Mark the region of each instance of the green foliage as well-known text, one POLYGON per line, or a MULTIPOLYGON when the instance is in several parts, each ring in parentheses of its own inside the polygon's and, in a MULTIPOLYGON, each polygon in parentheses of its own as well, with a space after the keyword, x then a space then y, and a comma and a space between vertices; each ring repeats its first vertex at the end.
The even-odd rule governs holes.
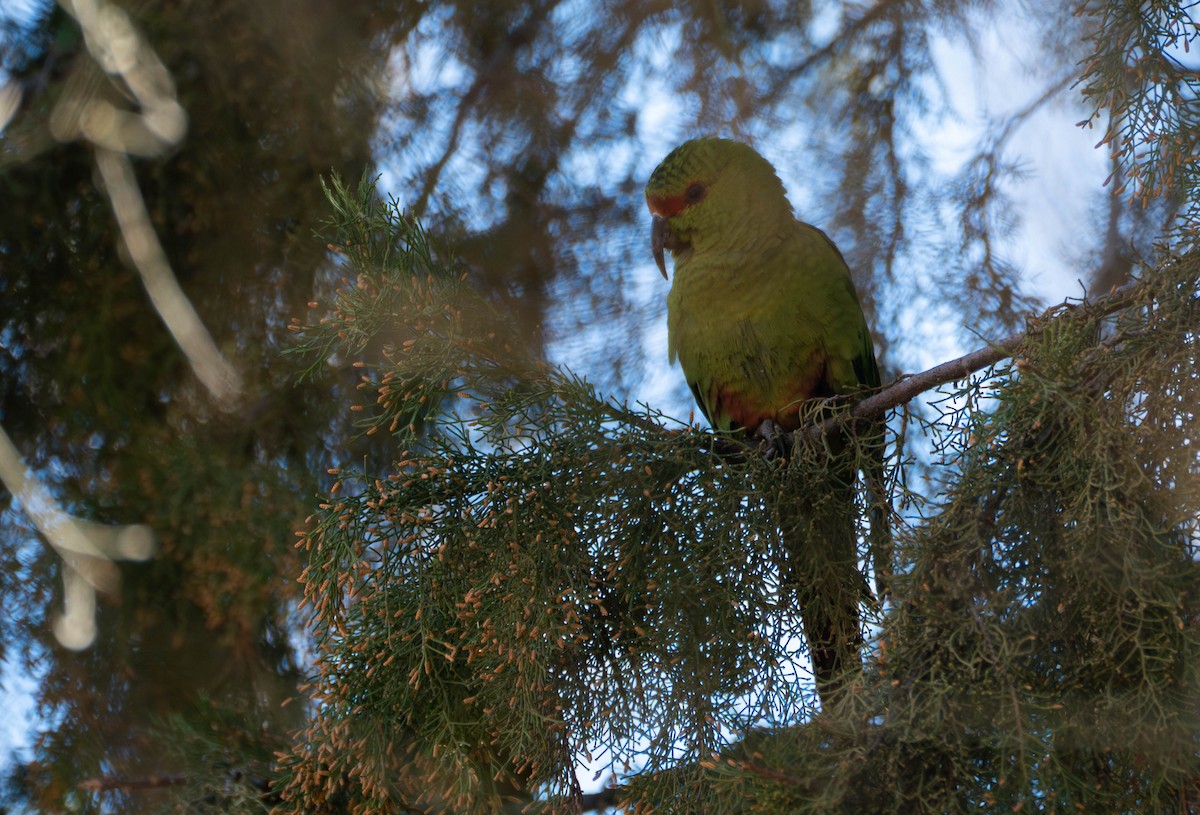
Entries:
POLYGON ((164 748, 177 765, 189 768, 189 775, 180 777, 179 791, 172 796, 160 795, 148 798, 143 794, 130 798, 127 804, 143 812, 175 813, 185 811, 194 815, 266 815, 276 801, 269 791, 273 760, 273 749, 278 747, 277 736, 267 725, 272 712, 257 709, 241 701, 225 703, 202 696, 188 716, 177 714, 160 724, 164 748))
MULTIPOLYGON (((1195 74, 1186 47, 1195 31, 1184 3, 1105 0, 1036 6, 975 0, 706 3, 457 0, 340 4, 312 1, 119 3, 169 71, 190 130, 172 153, 135 161, 152 224, 190 301, 248 385, 244 403, 227 416, 209 405, 130 267, 88 144, 59 141, 55 124, 103 100, 135 113, 134 101, 97 66, 71 16, 53 2, 30 30, 0 29, 0 62, 22 92, 0 140, 0 420, 69 511, 97 522, 152 523, 162 548, 153 563, 122 566, 122 593, 101 603, 97 647, 81 655, 57 649, 48 633, 60 590, 59 557, 40 548, 18 505, 3 504, 0 637, 7 659, 35 662, 41 733, 12 799, 45 812, 192 806, 229 779, 220 750, 164 751, 164 720, 232 727, 222 709, 255 710, 246 731, 269 746, 309 714, 314 740, 296 748, 292 808, 384 808, 415 793, 529 796, 531 788, 569 790, 573 747, 634 752, 630 794, 678 808, 870 811, 915 802, 933 811, 1027 798, 1044 809, 1056 778, 1073 801, 1119 809, 1147 789, 1171 788, 1178 812, 1193 807, 1187 710, 1136 677, 1177 669, 1191 620, 1192 440, 1186 375, 1185 295, 1143 294, 1163 315, 1134 312, 1096 344, 1086 319, 1006 374, 1005 391, 975 382, 958 394, 963 410, 929 426, 929 443, 956 456, 932 475, 945 489, 933 518, 900 537, 909 579, 897 601, 860 692, 861 718, 810 720, 811 684, 796 659, 794 623, 773 582, 781 567, 774 499, 819 476, 819 456, 786 472, 756 459, 728 460, 723 445, 684 427, 660 431, 661 415, 603 399, 570 374, 533 362, 548 346, 609 375, 611 389, 641 377, 641 332, 654 323, 629 272, 647 261, 640 190, 663 145, 703 132, 740 133, 770 150, 806 212, 845 249, 881 340, 920 345, 910 306, 992 337, 1027 305, 1002 239, 1017 216, 1018 133, 1035 112, 1071 102, 1077 68, 1116 156, 1114 181, 1142 197, 1099 196, 1109 227, 1080 222, 1067 237, 1076 273, 1102 290, 1127 278, 1131 243, 1145 255, 1177 207, 1194 222, 1195 74), (938 92, 941 45, 984 37, 1027 12, 1039 74, 1054 77, 996 124, 962 171, 946 170, 927 138, 949 96, 938 92), (310 644, 291 624, 299 557, 292 534, 329 467, 342 468, 310 544, 321 548, 312 595, 326 613, 321 708, 277 707, 295 692, 296 655, 310 644), (332 168, 354 178, 377 158, 445 249, 397 210, 363 230, 364 202, 334 196, 349 237, 332 256, 309 235, 325 205, 314 178, 332 168), (325 325, 303 331, 313 367, 300 388, 278 351, 288 317, 327 295, 339 261, 351 275, 325 325), (1096 751, 1089 720, 1113 730, 1128 699, 1140 742, 1152 738, 1145 701, 1172 752, 1096 751), (1024 658, 992 677, 956 615, 984 593, 989 647, 1024 658), (400 644, 377 631, 379 608, 425 608, 403 583, 447 592, 400 644), (179 772, 190 785, 93 795, 78 785, 101 776, 130 780, 179 772), (511 610, 490 578, 512 567, 548 571, 511 610), (556 611, 530 611, 567 643, 525 642, 524 607, 548 598, 556 611), (1102 669, 1053 716, 1036 705, 1102 669), (1059 734, 1091 749, 1049 764, 1059 734), (438 561, 430 530, 456 542, 455 564, 438 561), (499 526, 474 532, 435 503, 499 526), (400 662, 419 671, 421 694, 391 670, 400 662), (1029 787, 999 772, 1025 757, 1029 787), (543 687, 512 686, 541 660, 543 687), (398 653, 386 670, 359 641, 398 653), (505 717, 497 735, 471 694, 505 717), (1061 460, 1054 439, 1091 444, 1061 460), (972 726, 957 736, 939 728, 947 715, 972 726), (978 594, 956 586, 984 565, 978 594), (424 651, 414 644, 435 623, 443 630, 424 651), (518 542, 483 556, 480 540, 518 542), (482 610, 459 622, 469 591, 482 610)), ((1190 280, 1188 262, 1153 279, 1190 280)))
POLYGON ((1194 232, 1200 224, 1200 215, 1194 195, 1200 181, 1194 161, 1200 124, 1196 106, 1200 83, 1191 51, 1200 36, 1190 2, 1161 1, 1141 4, 1117 3, 1084 4, 1080 9, 1089 11, 1095 25, 1089 38, 1094 49, 1085 66, 1082 81, 1084 96, 1093 104, 1093 113, 1083 124, 1091 125, 1105 108, 1112 114, 1104 123, 1103 144, 1111 144, 1124 176, 1118 194, 1127 192, 1144 206, 1156 200, 1175 198, 1188 201, 1182 213, 1184 226, 1194 232))
POLYGON ((373 345, 355 326, 403 326, 404 340, 384 346, 361 383, 367 424, 389 432, 399 454, 383 471, 343 470, 304 540, 310 562, 304 576, 321 651, 314 695, 320 714, 286 760, 285 811, 312 812, 335 803, 357 813, 393 809, 493 811, 506 801, 570 806, 577 758, 592 752, 628 776, 627 799, 646 812, 1183 812, 1197 807, 1200 676, 1195 518, 1198 504, 1196 322, 1200 262, 1168 258, 1139 285, 1129 307, 1113 319, 1082 303, 1036 322, 1012 366, 962 385, 940 424, 949 486, 922 522, 900 536, 900 573, 867 669, 849 688, 844 704, 816 715, 793 602, 778 580, 787 563, 776 506, 820 501, 828 457, 818 444, 783 466, 686 426, 667 431, 665 416, 607 401, 574 375, 509 353, 501 315, 437 264, 419 227, 392 207, 357 209, 371 200, 335 186, 348 278, 329 317, 301 331, 311 348, 351 356, 373 345), (418 409, 435 432, 422 435, 401 420, 418 409))
MULTIPOLYGON (((346 252, 354 271, 327 320, 305 331, 313 349, 326 349, 329 335, 345 337, 345 352, 361 346, 350 324, 388 324, 408 327, 407 340, 383 347, 384 362, 363 379, 376 404, 366 411, 373 426, 390 429, 403 454, 384 476, 345 472, 307 540, 311 558, 306 576, 324 650, 320 688, 324 716, 314 740, 343 738, 366 728, 429 753, 413 762, 436 777, 438 794, 500 794, 507 788, 547 784, 559 793, 573 788, 573 755, 588 749, 624 754, 637 739, 648 738, 651 765, 709 753, 730 729, 758 719, 797 715, 804 705, 792 656, 778 642, 799 637, 791 612, 778 599, 773 577, 783 556, 760 486, 771 466, 755 455, 716 467, 710 436, 688 428, 666 433, 661 415, 601 400, 590 386, 564 372, 510 355, 486 306, 473 298, 450 276, 413 274, 429 261, 419 229, 391 209, 366 213, 342 233, 357 247, 374 246, 380 254, 346 252), (435 434, 423 437, 399 419, 427 408, 435 434), (388 226, 402 229, 393 242, 364 237, 388 226)), ((430 784, 404 781, 394 767, 378 763, 355 774, 370 795, 406 800, 430 784)), ((297 770, 296 786, 309 796, 320 766, 297 770)), ((365 757, 351 751, 343 760, 362 769, 365 757)))
POLYGON ((1197 806, 1197 612, 1196 516, 1200 484, 1193 449, 1198 440, 1194 407, 1200 394, 1195 358, 1198 263, 1168 260, 1139 286, 1137 302, 1110 326, 1084 306, 1052 320, 1023 348, 1014 367, 994 383, 992 410, 974 412, 960 428, 960 475, 937 512, 907 543, 911 572, 899 581, 900 601, 890 623, 880 661, 885 685, 882 739, 906 744, 905 763, 894 764, 893 799, 902 811, 1007 811, 1019 807, 1052 811, 1157 812, 1194 811, 1197 806))
POLYGON ((197 697, 258 703, 277 740, 304 719, 300 707, 279 709, 298 679, 286 632, 299 570, 293 531, 307 513, 330 444, 349 452, 330 377, 296 388, 278 360, 284 326, 324 276, 325 253, 310 236, 326 206, 315 178, 332 167, 357 176, 371 159, 371 130, 382 104, 364 85, 346 81, 343 72, 375 74, 384 60, 361 44, 395 16, 377 8, 333 9, 319 2, 113 3, 133 17, 139 43, 162 59, 188 116, 188 137, 168 155, 138 157, 134 169, 154 230, 186 296, 247 385, 241 403, 224 413, 207 398, 133 268, 95 164, 94 146, 73 140, 65 121, 102 99, 133 115, 137 102, 94 59, 74 18, 56 3, 36 3, 46 9, 29 41, 12 43, 10 28, 0 31, 0 60, 16 84, 2 89, 0 153, 0 423, 65 510, 95 523, 147 523, 159 543, 155 558, 121 566, 120 591, 103 595, 97 609, 98 645, 82 654, 65 650, 53 639, 51 624, 62 605, 62 560, 39 540, 19 505, 0 487, 0 545, 7 575, 0 583, 0 637, 10 668, 27 659, 36 682, 36 741, 16 759, 25 765, 24 805, 42 813, 140 810, 173 794, 188 802, 194 790, 179 786, 139 789, 139 779, 184 773, 196 779, 207 771, 163 749, 159 723, 176 714, 192 720, 212 712, 197 697), (79 785, 108 777, 130 782, 129 792, 99 783, 84 789, 79 785), (285 14, 289 36, 278 33, 285 14))

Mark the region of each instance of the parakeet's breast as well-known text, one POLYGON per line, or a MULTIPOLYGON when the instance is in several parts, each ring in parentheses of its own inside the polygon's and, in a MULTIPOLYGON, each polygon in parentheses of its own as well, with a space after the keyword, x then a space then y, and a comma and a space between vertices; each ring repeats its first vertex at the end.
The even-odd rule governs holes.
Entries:
POLYGON ((795 262, 775 253, 758 253, 752 257, 732 254, 695 255, 677 269, 668 301, 669 346, 672 359, 677 358, 710 423, 719 428, 755 427, 768 417, 788 426, 797 401, 813 396, 825 371, 821 331, 803 297, 797 297, 796 276, 805 273, 795 262))

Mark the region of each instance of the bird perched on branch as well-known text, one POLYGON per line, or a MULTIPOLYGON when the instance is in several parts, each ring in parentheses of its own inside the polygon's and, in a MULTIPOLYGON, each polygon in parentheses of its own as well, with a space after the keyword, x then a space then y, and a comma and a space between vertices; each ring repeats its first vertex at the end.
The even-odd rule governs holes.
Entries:
MULTIPOLYGON (((756 433, 771 445, 778 444, 780 433, 795 430, 816 401, 878 387, 879 377, 872 340, 846 262, 824 232, 795 218, 783 186, 771 164, 748 145, 728 139, 704 138, 688 141, 671 152, 651 174, 645 196, 653 217, 652 246, 658 267, 667 278, 664 249, 673 254, 675 273, 668 299, 669 357, 679 362, 702 413, 715 428, 756 433)), ((791 562, 786 580, 797 591, 817 687, 825 705, 849 671, 861 668, 859 602, 869 593, 858 567, 853 489, 858 466, 844 438, 833 442, 832 482, 822 495, 795 495, 793 504, 779 509, 791 562)), ((883 428, 881 423, 869 432, 867 476, 880 489, 883 478, 883 428)), ((881 542, 886 534, 886 512, 872 513, 872 539, 881 542)), ((876 574, 881 583, 890 567, 890 543, 886 553, 875 552, 876 574)))

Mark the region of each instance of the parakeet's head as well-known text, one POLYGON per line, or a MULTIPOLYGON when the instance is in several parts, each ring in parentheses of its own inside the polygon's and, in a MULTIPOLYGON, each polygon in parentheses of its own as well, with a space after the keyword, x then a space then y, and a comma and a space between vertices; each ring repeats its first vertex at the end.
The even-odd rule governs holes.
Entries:
POLYGON ((657 265, 666 279, 664 250, 670 250, 677 265, 694 250, 707 245, 715 246, 741 235, 748 235, 778 217, 792 217, 782 184, 771 165, 749 145, 728 139, 701 138, 685 142, 667 155, 652 173, 646 188, 646 200, 653 217, 652 246, 657 265))

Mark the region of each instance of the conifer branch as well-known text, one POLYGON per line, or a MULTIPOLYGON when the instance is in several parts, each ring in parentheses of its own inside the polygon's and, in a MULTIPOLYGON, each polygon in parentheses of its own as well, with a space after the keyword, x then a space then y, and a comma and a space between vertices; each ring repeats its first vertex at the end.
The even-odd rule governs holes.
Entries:
MULTIPOLYGON (((900 378, 880 391, 854 404, 849 410, 849 419, 855 423, 877 419, 893 408, 906 404, 921 394, 944 384, 965 378, 1014 354, 1026 340, 1039 334, 1047 323, 1086 306, 1091 313, 1107 316, 1130 306, 1141 289, 1141 283, 1128 284, 1092 301, 1059 304, 1048 309, 1037 317, 1030 320, 1030 328, 1023 332, 1018 332, 985 347, 918 373, 900 378)), ((812 442, 833 432, 846 421, 843 417, 832 417, 798 432, 799 438, 812 442)))

